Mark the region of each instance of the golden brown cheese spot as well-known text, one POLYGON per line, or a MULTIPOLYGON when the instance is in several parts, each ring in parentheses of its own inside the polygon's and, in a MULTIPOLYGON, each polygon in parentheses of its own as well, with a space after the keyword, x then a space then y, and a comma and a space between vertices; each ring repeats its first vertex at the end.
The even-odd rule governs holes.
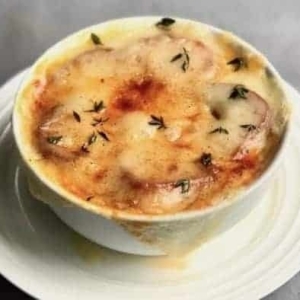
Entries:
POLYGON ((146 77, 135 80, 131 80, 129 83, 125 83, 120 89, 116 91, 116 96, 113 101, 112 105, 115 109, 119 110, 123 113, 138 110, 149 111, 154 108, 156 103, 158 102, 159 96, 166 92, 164 88, 164 83, 160 82, 154 78, 150 77, 146 77))
POLYGON ((270 142, 269 135, 272 118, 268 103, 254 91, 247 89, 246 97, 230 97, 239 82, 223 83, 221 79, 223 75, 233 72, 227 64, 228 54, 222 57, 201 41, 167 34, 139 39, 119 48, 110 49, 101 48, 83 53, 51 73, 33 83, 35 101, 33 111, 38 121, 34 130, 36 147, 45 158, 48 171, 52 170, 59 183, 77 196, 96 204, 136 213, 157 214, 176 212, 186 209, 199 209, 215 204, 222 194, 251 182, 263 168, 265 146, 270 142))

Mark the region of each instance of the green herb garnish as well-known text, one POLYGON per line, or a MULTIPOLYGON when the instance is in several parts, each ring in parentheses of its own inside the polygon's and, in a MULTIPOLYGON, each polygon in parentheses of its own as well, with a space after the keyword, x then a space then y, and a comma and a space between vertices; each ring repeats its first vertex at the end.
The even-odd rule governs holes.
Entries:
POLYGON ((179 53, 173 57, 170 61, 170 62, 174 62, 178 60, 182 57, 183 54, 181 53, 179 53))
POLYGON ((190 180, 188 179, 181 179, 177 181, 174 185, 175 188, 180 187, 181 189, 181 193, 183 194, 188 192, 190 188, 190 180))
POLYGON ((89 153, 88 144, 89 143, 85 143, 81 146, 81 150, 86 153, 89 153))
POLYGON ((90 137, 88 139, 88 145, 90 145, 96 142, 97 138, 97 136, 94 131, 92 135, 90 135, 90 137))
POLYGON ((158 28, 163 29, 167 29, 176 22, 175 21, 175 20, 171 18, 165 17, 163 18, 158 22, 155 24, 158 28))
POLYGON ((203 153, 201 157, 200 156, 200 161, 204 167, 209 167, 207 166, 211 165, 212 161, 212 155, 209 153, 203 153))
POLYGON ((227 63, 227 65, 232 65, 235 72, 236 71, 237 71, 241 69, 242 68, 247 66, 245 59, 241 57, 237 57, 227 63))
POLYGON ((102 45, 102 43, 100 39, 95 33, 91 33, 91 39, 95 45, 102 45))
POLYGON ((94 101, 93 108, 89 110, 84 111, 87 112, 96 112, 96 113, 104 109, 105 107, 103 101, 99 101, 99 102, 96 101, 95 103, 94 101))
POLYGON ((77 122, 81 122, 81 118, 79 114, 75 111, 73 111, 73 116, 77 122))
POLYGON ((183 47, 183 50, 185 59, 182 65, 182 67, 181 65, 183 71, 186 72, 186 71, 189 67, 190 59, 189 55, 186 49, 183 47))
POLYGON ((97 139, 97 136, 94 131, 93 134, 92 134, 88 137, 87 142, 86 142, 81 146, 81 150, 84 152, 88 153, 90 152, 88 148, 91 144, 95 143, 97 139))
POLYGON ((181 53, 176 54, 170 61, 170 62, 174 62, 178 60, 182 60, 182 62, 181 67, 184 72, 186 72, 186 71, 189 67, 190 59, 189 55, 186 49, 186 48, 183 47, 183 52, 181 53))
POLYGON ((209 132, 209 134, 220 133, 229 134, 228 130, 222 127, 219 127, 209 132))
POLYGON ((109 118, 104 119, 100 118, 99 119, 97 118, 93 118, 93 123, 90 124, 93 126, 101 125, 107 121, 108 121, 109 118))
POLYGON ((237 98, 247 99, 246 94, 250 91, 242 85, 238 85, 236 86, 235 86, 229 96, 229 99, 239 99, 237 98))
POLYGON ((154 126, 158 126, 157 130, 158 129, 163 129, 167 128, 164 122, 163 117, 159 116, 161 117, 157 117, 153 115, 151 115, 151 121, 148 122, 148 124, 154 126))
POLYGON ((51 144, 56 145, 61 141, 62 137, 63 136, 49 136, 51 137, 47 137, 47 142, 51 144))
POLYGON ((244 124, 239 126, 244 129, 245 129, 249 132, 257 129, 257 127, 255 125, 251 124, 244 124))
POLYGON ((98 131, 98 133, 104 140, 109 141, 110 141, 110 140, 106 134, 106 133, 102 131, 98 131))

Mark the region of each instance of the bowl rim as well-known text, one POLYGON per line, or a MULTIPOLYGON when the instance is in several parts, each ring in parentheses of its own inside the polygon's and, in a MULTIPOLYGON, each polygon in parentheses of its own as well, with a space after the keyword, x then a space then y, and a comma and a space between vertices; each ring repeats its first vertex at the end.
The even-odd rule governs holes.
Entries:
MULTIPOLYGON (((290 110, 290 115, 286 123, 278 149, 270 163, 260 176, 254 180, 247 186, 238 189, 236 194, 230 195, 230 197, 214 205, 198 210, 185 210, 174 213, 170 213, 159 215, 136 214, 111 208, 93 204, 85 201, 60 186, 49 179, 46 174, 36 168, 29 162, 28 155, 24 150, 19 133, 20 128, 18 120, 23 118, 17 111, 16 107, 18 96, 20 91, 36 64, 46 58, 49 53, 55 49, 60 48, 68 39, 80 34, 113 22, 119 22, 151 19, 158 21, 165 16, 153 15, 135 16, 111 19, 89 26, 68 35, 50 47, 42 54, 38 57, 29 69, 29 71, 22 81, 16 94, 12 116, 12 121, 13 135, 19 152, 23 161, 27 167, 43 185, 53 193, 57 194, 62 200, 95 214, 108 218, 111 218, 123 221, 156 222, 168 222, 195 218, 205 216, 231 206, 240 201, 253 191, 260 187, 276 170, 281 161, 291 133, 292 110, 290 110)), ((233 33, 194 19, 183 18, 175 16, 170 16, 170 18, 186 22, 194 22, 211 31, 223 33, 230 33, 233 39, 250 51, 262 58, 267 66, 274 75, 281 89, 286 97, 287 105, 291 107, 291 102, 289 99, 290 94, 286 87, 286 84, 276 69, 263 53, 259 51, 249 43, 233 33)))

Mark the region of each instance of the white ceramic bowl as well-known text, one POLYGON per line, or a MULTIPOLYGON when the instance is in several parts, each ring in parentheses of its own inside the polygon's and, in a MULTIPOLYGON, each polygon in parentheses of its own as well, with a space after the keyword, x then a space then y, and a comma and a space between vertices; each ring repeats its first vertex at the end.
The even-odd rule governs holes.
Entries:
MULTIPOLYGON (((22 139, 20 121, 21 116, 15 108, 13 116, 13 125, 15 139, 28 172, 29 185, 31 193, 37 198, 47 203, 60 219, 76 231, 93 241, 112 249, 133 254, 148 255, 176 254, 189 251, 202 243, 232 227, 240 220, 250 213, 263 196, 274 174, 281 163, 290 130, 288 125, 279 149, 272 162, 260 177, 236 196, 217 205, 200 211, 190 211, 182 212, 171 215, 156 216, 132 215, 125 212, 116 214, 106 208, 102 208, 82 201, 53 183, 47 176, 32 166, 30 162, 22 139)), ((126 22, 157 22, 158 17, 127 18, 126 22)), ((58 52, 60 48, 64 46, 64 40, 48 50, 38 62, 43 58, 58 52)), ((276 78, 283 91, 285 91, 285 84, 271 64, 267 62, 269 68, 276 78)), ((254 53, 262 55, 251 46, 238 38, 236 38, 239 43, 254 53)), ((83 30, 79 34, 85 33, 107 25, 107 23, 103 23, 83 30)), ((202 24, 210 30, 220 32, 219 29, 202 24)), ((27 84, 26 78, 21 87, 27 84)), ((68 38, 72 42, 73 35, 68 38)))

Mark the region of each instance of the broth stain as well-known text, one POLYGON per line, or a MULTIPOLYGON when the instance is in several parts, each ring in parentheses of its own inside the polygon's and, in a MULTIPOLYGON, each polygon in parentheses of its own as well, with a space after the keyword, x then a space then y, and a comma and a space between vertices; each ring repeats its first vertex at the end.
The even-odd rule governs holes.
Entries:
POLYGON ((187 255, 175 257, 176 256, 147 256, 135 255, 123 253, 106 248, 99 245, 74 232, 72 232, 70 241, 72 246, 79 258, 87 264, 102 263, 106 261, 113 261, 121 264, 121 260, 126 260, 127 262, 140 265, 141 267, 145 267, 150 269, 169 270, 181 271, 188 267, 188 257, 187 255))
POLYGON ((102 260, 104 258, 105 252, 109 250, 107 250, 101 246, 91 241, 80 235, 75 232, 72 232, 71 237, 71 244, 74 249, 76 253, 84 262, 89 263, 94 263, 94 262, 102 260))

